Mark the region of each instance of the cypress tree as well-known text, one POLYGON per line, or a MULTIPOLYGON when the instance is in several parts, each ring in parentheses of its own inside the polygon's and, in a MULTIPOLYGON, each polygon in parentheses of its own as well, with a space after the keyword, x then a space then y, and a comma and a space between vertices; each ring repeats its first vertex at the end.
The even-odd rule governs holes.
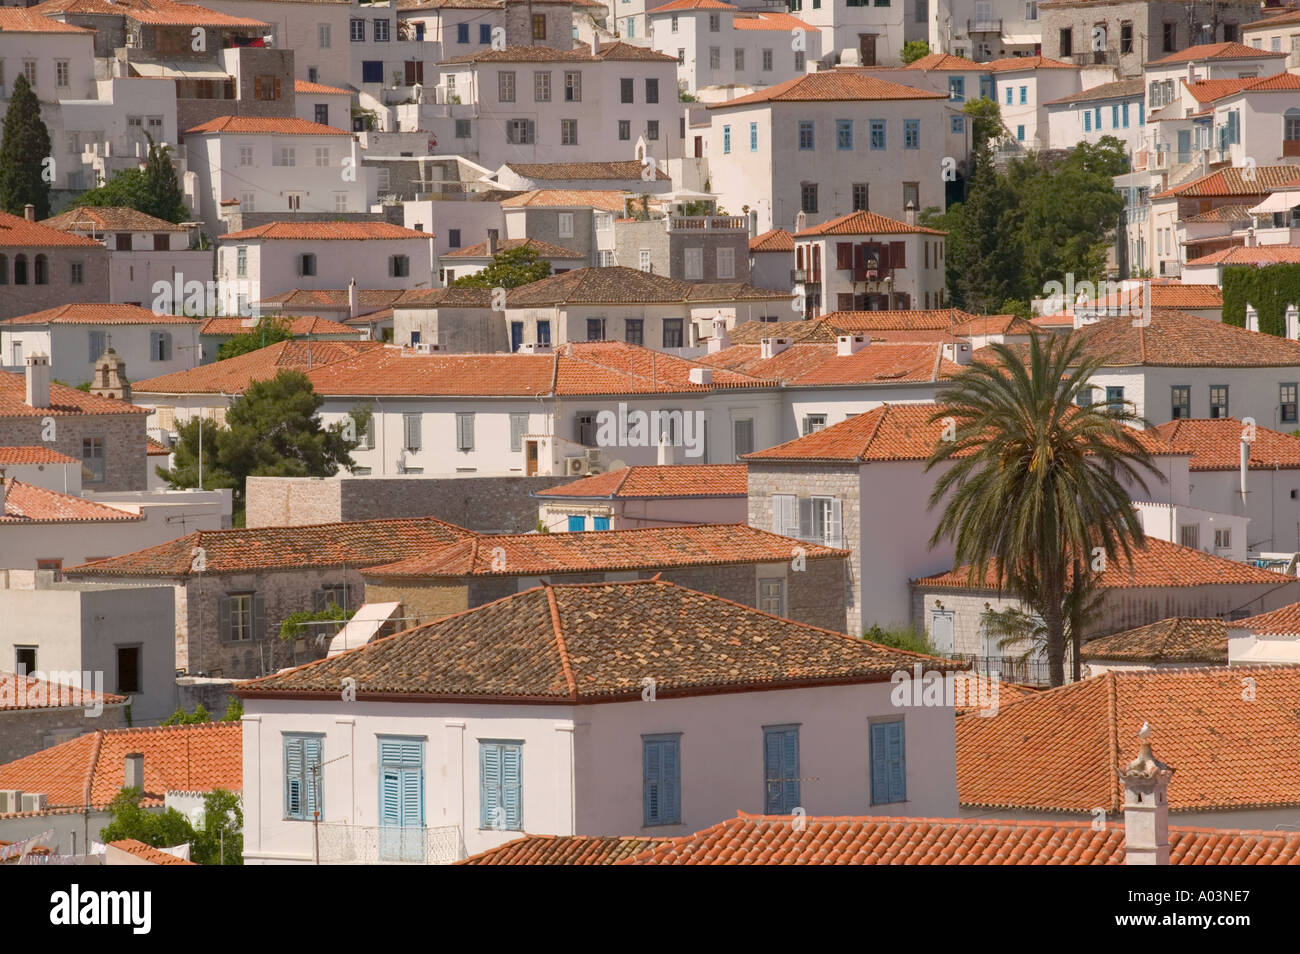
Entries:
POLYGON ((50 216, 50 183, 43 178, 45 160, 51 156, 51 143, 48 130, 40 116, 40 103, 24 75, 20 72, 14 81, 12 94, 0 138, 0 209, 19 216, 23 215, 26 203, 34 205, 37 221, 50 216))

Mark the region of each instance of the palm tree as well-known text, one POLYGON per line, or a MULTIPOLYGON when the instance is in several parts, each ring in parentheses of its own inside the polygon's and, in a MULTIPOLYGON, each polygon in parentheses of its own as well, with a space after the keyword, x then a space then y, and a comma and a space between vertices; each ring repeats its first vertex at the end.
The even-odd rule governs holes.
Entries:
POLYGON ((1033 336, 1026 355, 1003 343, 991 346, 992 359, 971 364, 954 378, 931 422, 951 419, 930 457, 926 470, 947 464, 928 501, 932 509, 947 498, 930 546, 949 538, 954 544, 957 565, 968 564, 971 581, 993 579, 999 591, 1007 591, 1042 617, 1051 685, 1063 685, 1065 636, 1072 589, 1103 552, 1105 560, 1128 559, 1145 538, 1122 479, 1146 489, 1145 471, 1160 477, 1134 427, 1146 424, 1130 407, 1091 401, 1089 382, 1105 359, 1087 354, 1077 337, 1033 336))

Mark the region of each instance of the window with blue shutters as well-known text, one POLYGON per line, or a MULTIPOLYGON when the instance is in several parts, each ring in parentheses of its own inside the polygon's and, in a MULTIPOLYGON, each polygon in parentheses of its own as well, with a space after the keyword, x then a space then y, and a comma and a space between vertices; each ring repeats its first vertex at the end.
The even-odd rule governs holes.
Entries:
POLYGON ((1008 86, 1005 91, 1005 105, 1012 105, 1013 99, 1013 88, 1010 86, 1008 86))
POLYGON ((643 825, 648 827, 681 823, 680 760, 680 734, 643 736, 643 825))
POLYGON ((287 734, 282 735, 284 759, 284 815, 285 819, 312 820, 316 811, 322 811, 319 769, 322 759, 323 735, 311 734, 287 734))
POLYGON ((790 814, 800 805, 799 748, 798 726, 764 726, 763 744, 765 789, 764 814, 790 814))
POLYGON ((1098 105, 1094 110, 1094 124, 1098 132, 1102 130, 1102 108, 1098 105))
POLYGON ((870 725, 871 800, 873 805, 902 802, 907 800, 906 787, 905 745, 904 721, 877 722, 870 725))
POLYGON ((908 119, 904 121, 904 149, 919 149, 920 145, 920 121, 917 119, 908 119))
POLYGON ((570 515, 567 520, 567 530, 570 532, 581 532, 585 530, 586 522, 586 517, 581 515, 570 515))
POLYGON ((379 778, 380 858, 387 861, 423 861, 426 857, 424 838, 424 739, 403 737, 378 737, 379 778))
POLYGON ((607 516, 596 516, 592 518, 593 520, 593 529, 598 531, 601 530, 608 530, 610 526, 610 518, 607 516))
POLYGON ((469 24, 465 23, 457 24, 457 43, 461 44, 465 44, 469 43, 469 24))
POLYGON ((964 77, 949 77, 950 99, 955 102, 965 102, 964 77))
POLYGON ((1083 114, 1083 124, 1085 132, 1091 132, 1092 128, 1091 113, 1086 110, 1083 114))
POLYGON ((490 44, 491 40, 491 25, 485 23, 479 25, 479 40, 480 44, 490 44))
POLYGON ((480 829, 522 830, 522 741, 480 740, 480 829))
POLYGON ((1021 86, 1019 89, 1019 105, 1027 105, 1027 86, 1021 86))

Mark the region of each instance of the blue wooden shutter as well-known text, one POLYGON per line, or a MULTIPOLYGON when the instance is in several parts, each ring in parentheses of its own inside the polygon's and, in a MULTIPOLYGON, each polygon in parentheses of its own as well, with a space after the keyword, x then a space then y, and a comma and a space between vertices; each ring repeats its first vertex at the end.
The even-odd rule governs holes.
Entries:
POLYGON ((522 797, 521 750, 518 745, 508 745, 501 748, 501 802, 505 810, 505 823, 508 830, 521 830, 522 797))
POLYGON ((593 530, 608 530, 610 526, 610 517, 593 517, 593 530))
POLYGON ((319 776, 319 768, 321 761, 321 750, 322 740, 318 738, 305 738, 300 740, 302 747, 303 758, 302 785, 306 792, 304 817, 311 820, 314 816, 314 812, 320 810, 318 802, 318 789, 321 784, 319 776), (318 770, 313 772, 313 766, 318 770))
POLYGON ((903 721, 879 723, 871 725, 871 796, 873 805, 906 801, 905 738, 903 721))
POLYGON ((568 517, 567 528, 568 532, 580 532, 585 530, 585 526, 586 520, 585 516, 576 516, 572 515, 568 517))
POLYGON ((782 759, 783 781, 782 813, 788 813, 800 804, 798 733, 797 729, 788 729, 782 735, 782 759))
POLYGON ((645 740, 643 744, 643 825, 648 826, 661 824, 663 813, 663 774, 662 767, 664 742, 645 740))
POLYGON ((381 824, 385 826, 401 826, 401 803, 399 771, 395 769, 385 768, 382 770, 381 789, 381 804, 380 808, 381 824))
POLYGON ((800 805, 800 797, 798 745, 798 728, 765 730, 764 749, 764 762, 766 782, 765 813, 770 814, 787 814, 800 805))
POLYGON ((480 743, 480 828, 492 828, 496 819, 495 810, 501 802, 501 746, 493 743, 480 743))
POLYGON ((303 810, 302 789, 303 755, 303 738, 285 736, 283 741, 285 754, 285 816, 293 818, 301 818, 303 810))
POLYGON ((409 767, 401 770, 401 824, 405 827, 422 827, 424 819, 423 794, 422 785, 422 770, 417 767, 409 767))
POLYGON ((764 741, 765 814, 780 814, 781 788, 779 780, 781 776, 781 763, 780 740, 777 733, 767 731, 764 741))
POLYGON ((662 746, 662 766, 664 783, 663 820, 667 823, 681 823, 680 798, 680 739, 665 740, 662 746))

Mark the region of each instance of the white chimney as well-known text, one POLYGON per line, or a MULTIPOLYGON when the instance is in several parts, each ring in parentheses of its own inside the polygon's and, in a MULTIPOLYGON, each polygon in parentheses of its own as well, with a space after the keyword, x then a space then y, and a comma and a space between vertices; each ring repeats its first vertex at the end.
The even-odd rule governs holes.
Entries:
POLYGON ((36 222, 35 207, 31 202, 24 205, 24 219, 29 222, 36 222))
POLYGON ((497 254, 499 235, 499 230, 495 228, 490 228, 486 230, 486 254, 493 257, 497 254))
POLYGON ((805 230, 807 226, 807 215, 804 211, 800 210, 795 217, 795 233, 797 234, 805 230))
POLYGON ((789 347, 791 343, 791 339, 786 337, 765 337, 761 339, 761 354, 762 358, 766 359, 774 357, 789 347))
POLYGON ((1250 442, 1247 436, 1249 430, 1243 427, 1240 444, 1239 467, 1240 490, 1243 506, 1247 503, 1248 496, 1248 480, 1250 449, 1250 442))
POLYGON ((36 353, 26 357, 26 402, 28 406, 35 408, 46 408, 50 406, 50 395, 51 373, 49 361, 49 356, 41 353, 36 353))
POLYGON ((594 26, 593 28, 592 37, 590 46, 592 55, 594 56, 599 55, 601 48, 601 42, 598 31, 594 26))
POLYGON ((971 343, 967 341, 956 341, 951 343, 946 343, 943 347, 944 357, 953 363, 964 366, 970 365, 972 361, 973 351, 971 343))
POLYGON ((856 353, 869 344, 870 340, 866 334, 846 334, 837 336, 837 356, 848 356, 856 353))
POLYGON ((136 788, 144 792, 144 753, 130 753, 125 756, 124 765, 124 788, 136 788))
POLYGON ((689 371, 688 376, 690 383, 703 386, 708 386, 712 384, 712 369, 705 367, 692 367, 689 371))
POLYGON ((915 227, 917 223, 917 211, 914 203, 909 200, 905 210, 905 220, 909 226, 915 227))
POLYGON ((1257 236, 1254 227, 1252 226, 1247 229, 1244 241, 1245 247, 1252 247, 1256 245, 1257 236))
POLYGON ((1125 768, 1118 772, 1125 789, 1124 817, 1126 865, 1168 865, 1170 861, 1167 788, 1174 770, 1153 756, 1149 740, 1151 733, 1150 725, 1145 723, 1137 735, 1142 741, 1138 756, 1125 768))
POLYGON ((660 438, 657 449, 657 462, 659 466, 670 466, 676 464, 676 448, 667 435, 663 434, 660 438))
POLYGON ((360 312, 359 293, 355 278, 351 278, 348 287, 348 296, 349 318, 357 318, 360 312))
POLYGON ((712 323, 712 335, 708 342, 707 351, 711 354, 720 352, 730 346, 729 333, 725 318, 715 318, 712 323))

